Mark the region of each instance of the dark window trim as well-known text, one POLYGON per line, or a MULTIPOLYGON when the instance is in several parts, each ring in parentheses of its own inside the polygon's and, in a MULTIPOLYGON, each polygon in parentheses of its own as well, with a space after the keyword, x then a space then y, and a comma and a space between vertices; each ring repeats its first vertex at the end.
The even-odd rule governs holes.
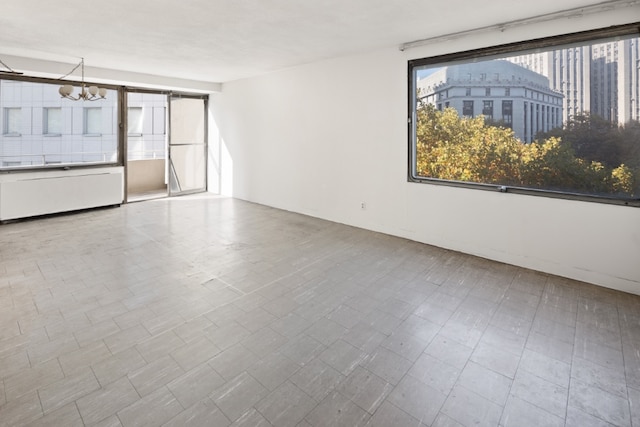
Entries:
POLYGON ((419 67, 444 63, 453 63, 466 61, 474 59, 486 59, 516 52, 525 54, 538 49, 582 43, 601 38, 609 38, 633 36, 640 36, 640 22, 541 38, 487 47, 417 59, 408 61, 408 110, 408 154, 407 181, 413 183, 441 185, 489 191, 556 198, 636 207, 640 207, 640 198, 626 198, 559 191, 482 183, 446 180, 437 178, 421 177, 415 173, 416 146, 414 139, 416 132, 415 114, 416 96, 414 69, 419 67))

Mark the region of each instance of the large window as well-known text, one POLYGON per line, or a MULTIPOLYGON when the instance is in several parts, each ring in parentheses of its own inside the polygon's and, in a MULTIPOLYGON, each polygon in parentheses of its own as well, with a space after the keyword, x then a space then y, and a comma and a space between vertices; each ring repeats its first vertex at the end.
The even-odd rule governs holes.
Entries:
POLYGON ((0 79, 0 108, 3 112, 2 117, 2 131, 0 135, 0 169, 25 169, 38 168, 53 165, 59 166, 89 164, 105 164, 116 163, 118 159, 118 96, 116 90, 108 89, 106 99, 94 101, 74 101, 62 98, 58 92, 60 82, 49 83, 32 80, 22 80, 0 79))
POLYGON ((89 135, 100 136, 102 133, 102 109, 94 107, 84 107, 84 134, 89 135))
POLYGON ((128 129, 128 135, 134 136, 138 136, 142 135, 143 131, 143 107, 128 107, 128 119, 127 123, 128 129))
POLYGON ((62 109, 58 107, 54 108, 44 108, 43 115, 44 113, 43 133, 47 135, 52 135, 57 136, 61 135, 62 131, 62 109))
POLYGON ((11 136, 19 136, 21 131, 21 117, 22 113, 21 108, 4 108, 4 135, 11 136))
POLYGON ((410 61, 410 166, 409 181, 466 186, 476 188, 608 202, 640 206, 640 50, 637 25, 619 27, 410 61), (449 107, 442 110, 434 103, 435 93, 450 92, 449 107), (474 103, 481 107, 474 112, 474 103))

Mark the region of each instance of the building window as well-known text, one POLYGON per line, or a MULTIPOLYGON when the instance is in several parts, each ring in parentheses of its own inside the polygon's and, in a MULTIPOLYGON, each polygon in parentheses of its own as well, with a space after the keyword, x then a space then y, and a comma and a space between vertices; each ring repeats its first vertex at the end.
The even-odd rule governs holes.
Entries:
POLYGON ((484 102, 483 100, 483 111, 482 113, 488 121, 493 119, 493 101, 489 100, 485 100, 484 102))
POLYGON ((141 136, 143 133, 143 107, 129 107, 128 110, 127 124, 128 128, 127 133, 131 136, 141 136))
POLYGON ((473 117, 474 115, 473 109, 474 101, 470 101, 466 100, 464 101, 463 102, 463 116, 468 117, 473 117))
POLYGON ((512 127, 513 119, 513 101, 511 100, 503 100, 502 103, 502 119, 504 123, 507 127, 512 127))
POLYGON ((54 136, 58 136, 62 134, 62 108, 44 108, 43 113, 43 134, 48 135, 54 136))
POLYGON ((4 108, 4 121, 3 134, 9 136, 17 136, 21 135, 21 124, 22 112, 21 108, 4 108))
POLYGON ((83 133, 86 135, 102 135, 102 109, 100 108, 89 107, 84 109, 84 128, 83 133))
MULTIPOLYGON (((598 79, 605 78, 603 83, 585 85, 579 72, 563 73, 561 67, 539 67, 539 72, 523 66, 523 55, 527 55, 528 64, 546 64, 546 55, 554 54, 564 58, 577 44, 579 52, 594 52, 594 45, 617 43, 618 48, 631 49, 618 57, 617 69, 633 69, 637 56, 632 43, 620 43, 613 39, 638 41, 639 30, 634 24, 520 43, 409 61, 411 113, 409 180, 413 182, 436 182, 475 188, 488 189, 487 184, 517 192, 540 195, 640 206, 640 159, 636 153, 637 138, 631 130, 640 128, 640 122, 630 96, 618 96, 618 93, 639 93, 638 79, 617 79, 619 73, 613 72, 606 76, 598 75, 598 79), (470 88, 462 85, 459 76, 472 75, 484 80, 495 73, 511 77, 517 84, 516 92, 505 87, 504 94, 510 98, 499 101, 498 110, 494 112, 494 100, 485 98, 493 92, 486 86, 485 91, 471 95, 470 88), (430 97, 436 91, 427 89, 445 78, 452 89, 466 92, 466 99, 441 111, 430 97), (591 104, 591 112, 573 104, 579 99, 592 99, 604 104, 599 115, 591 104), (571 98, 559 91, 553 82, 561 82, 572 89, 571 98), (612 142, 603 146, 602 140, 612 142)), ((591 71, 599 59, 595 53, 579 57, 592 62, 591 71)))

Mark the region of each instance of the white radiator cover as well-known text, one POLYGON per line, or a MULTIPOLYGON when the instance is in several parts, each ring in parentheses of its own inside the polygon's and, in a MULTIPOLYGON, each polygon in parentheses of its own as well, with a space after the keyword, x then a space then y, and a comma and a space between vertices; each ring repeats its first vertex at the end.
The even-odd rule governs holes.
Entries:
POLYGON ((107 168, 80 169, 48 171, 20 172, 0 174, 0 220, 8 220, 69 211, 122 204, 124 196, 124 167, 105 167, 107 168))

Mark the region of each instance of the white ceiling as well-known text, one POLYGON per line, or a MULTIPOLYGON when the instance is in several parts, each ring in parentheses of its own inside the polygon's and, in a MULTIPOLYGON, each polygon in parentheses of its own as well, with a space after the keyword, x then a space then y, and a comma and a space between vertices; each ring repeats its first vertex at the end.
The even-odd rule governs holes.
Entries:
POLYGON ((208 82, 224 82, 327 58, 399 45, 403 43, 601 3, 596 0, 437 0, 110 0, 103 2, 92 0, 6 0, 0 12, 0 60, 3 54, 76 64, 82 56, 88 66, 208 82))

